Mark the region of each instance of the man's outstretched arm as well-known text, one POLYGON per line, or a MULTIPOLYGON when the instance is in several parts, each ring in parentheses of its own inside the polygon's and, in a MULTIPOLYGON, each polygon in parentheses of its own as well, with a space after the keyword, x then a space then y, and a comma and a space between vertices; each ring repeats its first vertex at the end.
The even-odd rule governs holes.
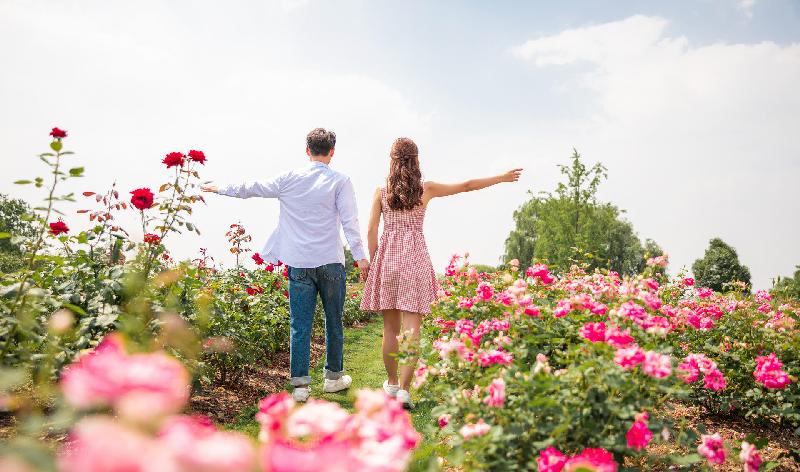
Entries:
POLYGON ((236 184, 219 187, 215 185, 201 185, 201 191, 208 192, 239 198, 250 198, 254 197, 271 198, 278 198, 280 195, 282 176, 278 176, 265 181, 240 184, 236 184))

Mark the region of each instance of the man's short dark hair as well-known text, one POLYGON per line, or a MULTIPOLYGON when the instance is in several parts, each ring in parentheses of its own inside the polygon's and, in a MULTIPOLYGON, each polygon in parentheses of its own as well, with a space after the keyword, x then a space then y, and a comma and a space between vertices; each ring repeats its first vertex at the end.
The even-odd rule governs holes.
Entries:
POLYGON ((336 140, 336 136, 334 132, 326 130, 323 128, 317 128, 308 133, 307 138, 307 146, 310 151, 311 155, 318 156, 323 156, 328 155, 331 150, 335 148, 336 140))

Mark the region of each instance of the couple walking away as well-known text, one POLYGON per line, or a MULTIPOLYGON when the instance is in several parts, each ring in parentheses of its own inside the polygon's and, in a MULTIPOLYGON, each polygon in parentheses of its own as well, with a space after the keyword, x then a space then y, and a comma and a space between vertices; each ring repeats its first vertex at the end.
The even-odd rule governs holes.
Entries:
POLYGON ((499 183, 517 181, 523 169, 515 169, 501 175, 452 184, 423 182, 419 164, 418 148, 410 138, 398 138, 392 145, 389 156, 389 173, 384 185, 375 191, 371 208, 367 242, 369 261, 360 234, 355 193, 350 179, 329 167, 335 151, 336 134, 318 127, 307 134, 306 151, 311 164, 262 181, 218 187, 206 184, 201 190, 239 198, 277 198, 280 202, 279 223, 262 251, 262 257, 269 262, 283 261, 288 265, 290 316, 290 366, 294 400, 304 402, 310 395, 311 378, 309 374, 311 330, 318 293, 324 307, 326 351, 324 392, 347 390, 353 379, 344 373, 342 316, 346 289, 345 259, 340 234, 341 227, 360 270, 365 285, 361 309, 383 314, 383 359, 388 375, 383 387, 387 394, 398 399, 408 408, 412 406, 409 391, 415 360, 397 369, 398 335, 407 331, 414 343, 418 342, 421 322, 436 297, 437 283, 423 233, 423 225, 427 205, 432 199, 485 188, 499 183), (385 223, 379 241, 378 230, 381 217, 385 223))

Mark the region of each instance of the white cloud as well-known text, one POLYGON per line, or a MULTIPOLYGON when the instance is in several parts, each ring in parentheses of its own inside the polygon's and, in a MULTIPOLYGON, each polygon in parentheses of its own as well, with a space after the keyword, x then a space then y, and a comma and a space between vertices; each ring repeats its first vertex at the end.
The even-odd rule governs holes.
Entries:
POLYGON ((530 40, 520 46, 513 48, 513 52, 520 58, 533 61, 537 66, 570 64, 580 61, 587 61, 598 63, 625 61, 627 58, 639 56, 661 38, 667 23, 665 19, 636 15, 620 21, 566 30, 554 35, 530 40))
POLYGON ((563 92, 589 91, 592 102, 582 120, 587 130, 574 138, 589 157, 603 161, 610 166, 610 180, 603 191, 609 199, 629 210, 629 216, 642 235, 655 238, 672 253, 675 266, 690 265, 693 259, 701 255, 709 238, 719 235, 737 247, 744 262, 751 267, 756 285, 768 287, 771 276, 791 272, 792 265, 800 261, 800 251, 795 236, 800 229, 799 192, 796 182, 800 172, 800 134, 800 96, 795 92, 800 79, 800 44, 781 45, 773 43, 691 45, 686 38, 666 36, 667 20, 635 15, 624 20, 563 31, 555 35, 534 39, 514 49, 518 56, 540 67, 557 66, 566 67, 583 62, 592 67, 575 69, 576 78, 563 92))

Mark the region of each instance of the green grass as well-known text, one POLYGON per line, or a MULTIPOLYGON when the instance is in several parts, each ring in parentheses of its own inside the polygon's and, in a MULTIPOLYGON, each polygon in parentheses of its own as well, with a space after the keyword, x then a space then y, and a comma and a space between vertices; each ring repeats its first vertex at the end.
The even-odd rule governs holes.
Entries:
MULTIPOLYGON (((345 328, 345 371, 354 378, 350 390, 333 393, 322 393, 322 385, 324 374, 324 355, 312 367, 312 380, 311 393, 313 398, 318 398, 337 403, 348 411, 353 411, 354 393, 361 388, 381 388, 385 377, 381 348, 382 332, 382 321, 378 318, 359 328, 345 328)), ((433 451, 432 439, 429 434, 431 426, 435 421, 431 414, 433 402, 418 402, 411 413, 414 426, 423 436, 423 441, 414 457, 410 470, 427 470, 427 463, 433 451)), ((254 405, 241 413, 227 428, 244 432, 254 437, 258 436, 259 426, 254 417, 258 407, 254 405)), ((287 390, 291 389, 287 383, 287 390)))

